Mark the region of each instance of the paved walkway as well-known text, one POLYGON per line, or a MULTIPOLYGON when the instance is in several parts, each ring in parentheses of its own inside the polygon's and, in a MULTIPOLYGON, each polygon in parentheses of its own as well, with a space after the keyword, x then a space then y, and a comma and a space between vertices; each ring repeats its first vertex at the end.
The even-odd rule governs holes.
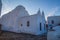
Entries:
POLYGON ((18 33, 7 32, 3 32, 0 36, 0 40, 47 40, 47 39, 46 35, 38 36, 29 34, 21 33, 18 34, 18 33))

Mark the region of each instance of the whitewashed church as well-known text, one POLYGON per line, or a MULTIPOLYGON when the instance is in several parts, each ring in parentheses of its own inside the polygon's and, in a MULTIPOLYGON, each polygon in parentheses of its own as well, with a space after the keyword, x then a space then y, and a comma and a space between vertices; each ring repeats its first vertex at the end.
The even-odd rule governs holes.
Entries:
POLYGON ((2 30, 7 31, 9 31, 19 33, 27 33, 37 35, 39 35, 47 32, 45 24, 46 24, 44 13, 43 10, 41 13, 39 9, 37 13, 33 15, 28 15, 30 14, 26 11, 25 7, 24 7, 20 5, 15 8, 15 9, 4 15, 0 18, 0 24, 2 24, 2 30))

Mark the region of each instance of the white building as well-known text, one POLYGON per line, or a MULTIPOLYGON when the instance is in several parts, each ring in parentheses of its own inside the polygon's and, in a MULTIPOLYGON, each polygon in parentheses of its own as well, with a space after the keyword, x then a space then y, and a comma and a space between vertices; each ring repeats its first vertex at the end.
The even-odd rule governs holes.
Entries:
POLYGON ((48 23, 49 27, 54 27, 58 25, 60 25, 60 16, 51 16, 47 18, 48 23))
POLYGON ((28 33, 32 34, 37 35, 44 33, 46 33, 45 20, 44 12, 40 13, 40 10, 38 10, 37 14, 33 15, 29 15, 25 8, 22 6, 17 6, 15 9, 10 12, 6 14, 1 17, 0 22, 2 25, 2 30, 7 31, 9 31, 19 33, 28 33))
POLYGON ((47 40, 60 40, 60 26, 57 26, 53 27, 53 29, 55 31, 48 31, 47 38, 47 40))

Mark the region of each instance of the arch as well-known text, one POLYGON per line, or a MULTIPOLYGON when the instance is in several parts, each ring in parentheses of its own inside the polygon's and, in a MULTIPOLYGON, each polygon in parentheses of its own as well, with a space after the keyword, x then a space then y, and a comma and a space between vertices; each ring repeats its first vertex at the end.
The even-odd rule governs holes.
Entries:
POLYGON ((30 23, 31 22, 27 21, 27 25, 29 28, 30 24, 30 23))

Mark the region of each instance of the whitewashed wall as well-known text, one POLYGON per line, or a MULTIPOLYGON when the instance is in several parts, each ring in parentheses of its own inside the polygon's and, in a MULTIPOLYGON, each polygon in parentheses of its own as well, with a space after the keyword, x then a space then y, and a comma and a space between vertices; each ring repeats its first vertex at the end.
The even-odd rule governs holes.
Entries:
POLYGON ((37 34, 38 34, 38 31, 40 34, 40 29, 39 29, 37 20, 37 16, 33 15, 34 16, 27 16, 29 17, 25 16, 27 17, 23 17, 17 20, 20 20, 18 21, 18 25, 20 32, 26 33, 37 34), (30 26, 28 28, 27 24, 27 20, 28 21, 30 22, 30 26), (22 28, 21 25, 21 24, 23 24, 22 28))
POLYGON ((13 10, 7 14, 3 15, 1 19, 0 18, 2 26, 2 30, 6 31, 10 31, 20 33, 29 33, 37 35, 41 34, 46 32, 46 29, 44 29, 45 27, 44 23, 45 25, 45 17, 44 19, 43 15, 40 14, 40 9, 37 14, 33 15, 28 16, 30 15, 28 13, 23 6, 19 6, 17 7, 13 10), (31 22, 30 23, 30 25, 31 26, 27 27, 27 21, 31 22), (40 22, 42 25, 41 26, 42 30, 40 32, 40 22), (21 26, 22 23, 22 28, 21 26))
POLYGON ((42 19, 42 16, 41 16, 37 14, 35 15, 22 17, 20 18, 18 18, 17 22, 18 20, 17 24, 18 28, 17 27, 17 31, 25 33, 28 33, 38 35, 46 32, 46 29, 44 29, 45 27, 44 23, 45 25, 45 20, 42 19), (30 26, 28 28, 27 24, 27 20, 28 21, 30 22, 30 26), (41 24, 41 29, 43 30, 40 30, 40 22, 41 24), (21 25, 22 23, 22 27, 21 25))
POLYGON ((10 31, 20 33, 28 33, 38 35, 46 32, 46 29, 44 29, 45 27, 44 23, 45 25, 45 20, 42 19, 42 16, 41 16, 37 14, 35 15, 27 16, 15 18, 11 17, 11 20, 9 17, 9 20, 3 17, 2 21, 4 18, 4 21, 2 22, 3 26, 2 25, 2 30, 10 31), (30 25, 31 26, 27 27, 27 21, 31 22, 30 23, 30 25), (41 29, 43 30, 40 30, 40 22, 41 24, 41 29), (22 27, 21 25, 22 23, 22 27), (12 20, 13 19, 15 20, 12 20), (6 22, 6 20, 7 20, 7 21, 6 22), (5 22, 5 23, 4 24, 4 22, 5 22))
POLYGON ((0 20, 2 21, 0 23, 2 24, 2 30, 7 30, 7 31, 11 30, 10 31, 13 30, 13 28, 16 26, 16 21, 18 17, 28 16, 29 15, 28 13, 23 6, 18 6, 15 9, 8 13, 2 16, 0 20), (10 29, 12 29, 10 30, 10 29), (6 29, 5 29, 6 28, 6 29))
POLYGON ((48 17, 47 21, 48 19, 48 24, 52 24, 54 26, 58 25, 60 22, 60 16, 50 16, 52 17, 48 17), (51 23, 52 19, 54 22, 54 24, 51 23))
POLYGON ((55 31, 49 31, 47 35, 47 40, 60 40, 60 26, 57 26, 53 28, 55 31))

